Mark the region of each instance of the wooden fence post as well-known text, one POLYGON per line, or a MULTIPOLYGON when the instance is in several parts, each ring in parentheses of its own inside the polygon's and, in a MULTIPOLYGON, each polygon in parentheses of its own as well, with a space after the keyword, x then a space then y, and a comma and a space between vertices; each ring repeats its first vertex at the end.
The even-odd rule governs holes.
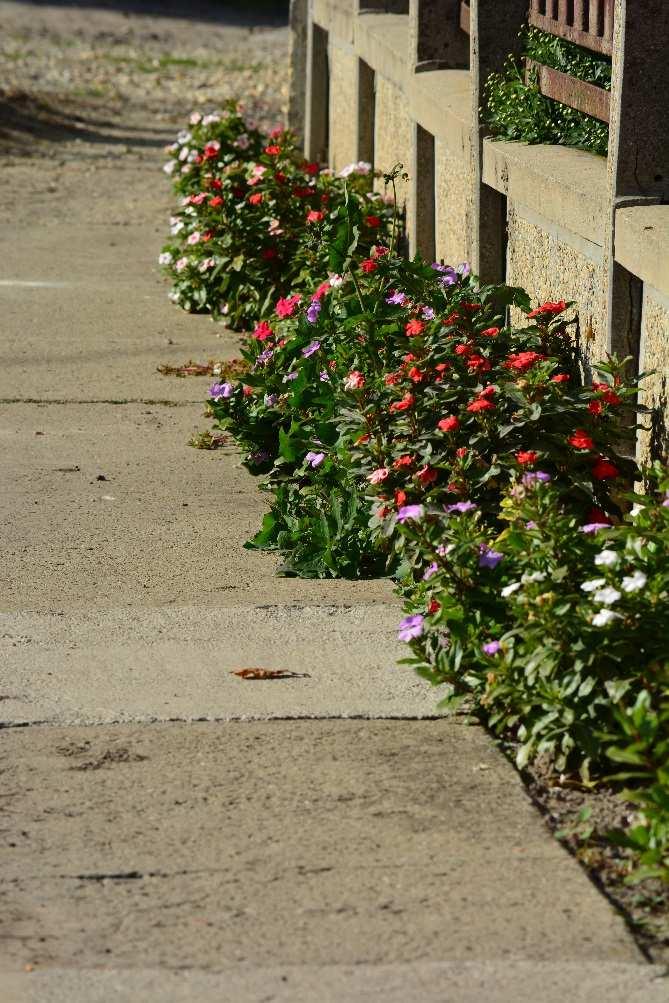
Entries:
POLYGON ((482 160, 483 138, 487 133, 480 114, 484 100, 484 85, 490 73, 501 70, 509 54, 520 52, 518 33, 527 20, 528 0, 470 0, 470 72, 472 92, 472 118, 471 141, 472 173, 474 190, 472 211, 471 258, 472 269, 486 282, 504 281, 505 273, 506 198, 482 182, 482 160))

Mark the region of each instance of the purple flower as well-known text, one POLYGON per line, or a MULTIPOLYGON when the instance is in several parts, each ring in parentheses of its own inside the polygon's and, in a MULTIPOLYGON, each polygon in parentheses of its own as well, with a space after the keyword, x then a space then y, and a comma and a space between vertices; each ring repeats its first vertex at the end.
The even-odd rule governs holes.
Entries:
POLYGON ((393 305, 403 306, 406 301, 406 295, 399 291, 392 291, 391 295, 386 298, 386 303, 393 305))
POLYGON ((322 382, 330 382, 330 378, 329 375, 326 370, 323 370, 319 375, 319 380, 322 382))
POLYGON ((545 483, 551 481, 552 477, 549 473, 542 471, 529 471, 523 475, 522 481, 524 485, 528 486, 539 481, 545 483))
POLYGON ((302 354, 305 358, 309 357, 319 350, 322 344, 318 341, 314 341, 302 350, 302 354))
POLYGON ((299 374, 295 371, 294 371, 287 373, 283 378, 283 383, 294 380, 298 377, 299 374))
POLYGON ((409 520, 417 520, 422 519, 425 513, 424 505, 419 504, 412 504, 400 507, 397 517, 397 522, 403 523, 409 520))
POLYGON ((407 617, 402 620, 399 625, 398 638, 401 641, 407 642, 419 636, 423 633, 424 617, 418 613, 407 617))
POLYGON ((274 350, 268 348, 259 354, 254 365, 258 366, 262 366, 274 355, 274 350))
POLYGON ((432 576, 438 572, 439 568, 437 562, 431 562, 425 570, 423 576, 423 580, 425 581, 429 580, 432 576))
POLYGON ((525 527, 526 529, 533 530, 538 528, 537 524, 535 521, 531 520, 527 522, 526 521, 525 527))
POLYGON ((314 324, 317 322, 319 315, 321 311, 321 305, 320 301, 316 300, 312 300, 310 305, 306 312, 306 316, 309 323, 314 324))
POLYGON ((231 397, 233 393, 233 385, 227 382, 225 383, 217 383, 211 386, 208 391, 209 395, 214 401, 218 401, 222 399, 227 399, 231 397))
POLYGON ((433 320, 435 316, 435 312, 433 308, 427 306, 422 309, 422 318, 428 321, 433 320))
POLYGON ((274 394, 269 394, 264 396, 264 405, 267 407, 271 407, 275 406, 278 400, 278 395, 274 394))
POLYGON ((310 451, 305 455, 305 460, 311 468, 316 468, 322 463, 324 459, 326 454, 323 452, 316 452, 310 451))
POLYGON ((601 529, 607 529, 611 528, 609 523, 596 522, 592 523, 586 524, 580 527, 580 531, 584 533, 591 534, 595 533, 601 529))
POLYGON ((433 262, 430 267, 434 270, 440 273, 446 272, 450 266, 447 266, 439 262, 433 262))
POLYGON ((466 513, 477 508, 476 504, 470 501, 462 501, 446 506, 446 510, 449 514, 458 513, 466 513))
POLYGON ((503 554, 494 550, 485 544, 481 544, 479 554, 479 567, 484 568, 492 569, 496 568, 503 558, 503 554))
POLYGON ((459 274, 464 278, 470 274, 471 270, 470 264, 468 262, 464 262, 457 266, 456 271, 459 274))
POLYGON ((483 650, 486 655, 492 656, 497 654, 501 649, 501 644, 498 640, 494 640, 483 645, 483 650))
POLYGON ((439 281, 442 287, 446 287, 451 286, 457 282, 457 276, 454 269, 449 268, 442 277, 439 281))
POLYGON ((667 491, 665 495, 665 497, 662 503, 662 507, 669 507, 669 491, 667 491))

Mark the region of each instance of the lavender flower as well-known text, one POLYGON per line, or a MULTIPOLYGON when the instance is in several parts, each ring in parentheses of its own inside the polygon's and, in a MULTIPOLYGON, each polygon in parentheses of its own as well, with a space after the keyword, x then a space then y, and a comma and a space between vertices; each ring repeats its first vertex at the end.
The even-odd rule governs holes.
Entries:
POLYGON ((424 320, 429 321, 433 320, 435 316, 435 310, 431 307, 427 306, 423 308, 421 316, 424 320))
POLYGON ((471 270, 470 264, 468 262, 464 262, 456 267, 456 272, 464 278, 470 274, 471 270))
POLYGON ((256 359, 255 363, 256 367, 265 365, 266 362, 272 357, 274 353, 273 349, 268 348, 259 354, 256 359))
POLYGON ((477 508, 476 504, 470 501, 462 501, 446 506, 446 510, 449 514, 460 513, 460 514, 469 512, 477 508))
POLYGON ((302 354, 306 359, 312 355, 320 349, 321 345, 320 341, 314 341, 302 350, 302 354))
POLYGON ((264 398, 264 405, 267 407, 273 407, 277 404, 278 400, 278 395, 274 394, 267 394, 264 398))
POLYGON ((316 468, 322 463, 325 458, 326 453, 322 452, 316 452, 310 451, 305 455, 305 460, 311 468, 316 468))
POLYGON ((222 399, 227 399, 231 397, 233 393, 233 384, 226 382, 224 383, 217 383, 211 386, 208 392, 213 401, 218 401, 222 399))
POLYGON ((298 375, 297 371, 293 371, 286 374, 283 378, 283 383, 287 382, 297 379, 298 375))
POLYGON ((330 382, 330 378, 329 375, 326 370, 323 370, 319 375, 319 380, 322 382, 330 382))
POLYGON ((425 513, 424 505, 419 504, 410 504, 399 508, 396 522, 403 523, 409 520, 419 520, 423 518, 425 513))
POLYGON ((479 554, 479 567, 484 568, 492 569, 496 568, 503 558, 503 554, 494 550, 485 544, 481 544, 479 554))
POLYGON ((546 483, 551 481, 552 477, 549 473, 542 471, 529 471, 523 475, 522 482, 525 486, 529 486, 534 483, 539 482, 546 483))
POLYGON ((401 641, 407 642, 419 636, 423 633, 424 621, 424 617, 419 614, 415 614, 406 617, 399 623, 398 638, 401 641))
POLYGON ((386 303, 393 305, 403 306, 405 303, 407 298, 405 294, 400 291, 392 291, 391 295, 386 298, 386 303))
POLYGON ((580 531, 587 534, 592 534, 597 532, 601 529, 607 529, 611 528, 609 523, 598 522, 594 522, 583 525, 579 529, 580 531))
POLYGON ((483 645, 483 650, 486 655, 491 656, 498 654, 501 649, 501 643, 497 640, 493 640, 483 645))
POLYGON ((437 562, 431 562, 425 570, 423 576, 423 580, 426 581, 430 579, 433 575, 437 573, 439 569, 437 562))
POLYGON ((310 324, 314 324, 317 322, 321 309, 321 304, 319 300, 312 300, 309 307, 306 312, 306 318, 310 324))

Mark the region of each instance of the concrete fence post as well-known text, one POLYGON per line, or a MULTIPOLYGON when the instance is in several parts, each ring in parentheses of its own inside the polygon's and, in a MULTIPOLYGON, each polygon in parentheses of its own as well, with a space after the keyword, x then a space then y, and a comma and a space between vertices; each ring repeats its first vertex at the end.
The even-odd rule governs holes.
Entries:
POLYGON ((409 9, 410 19, 410 48, 409 59, 410 69, 417 72, 439 69, 466 69, 469 64, 469 39, 459 24, 460 0, 411 0, 409 9))
POLYGON ((664 0, 616 0, 608 164, 608 195, 610 214, 604 257, 607 269, 607 347, 609 352, 632 357, 637 370, 641 327, 642 283, 615 261, 616 210, 623 207, 669 202, 669 63, 665 46, 669 35, 669 7, 664 0))
POLYGON ((500 282, 505 278, 505 262, 506 200, 501 194, 484 184, 482 179, 483 157, 483 140, 486 134, 481 114, 484 98, 484 86, 490 74, 501 70, 509 54, 516 54, 520 51, 519 31, 527 19, 528 0, 470 0, 470 66, 472 113, 471 150, 473 189, 471 248, 470 257, 472 268, 485 282, 500 282))
POLYGON ((307 34, 305 118, 304 137, 304 149, 306 157, 313 161, 326 162, 328 158, 329 112, 329 78, 328 55, 328 33, 313 21, 313 0, 309 0, 307 15, 308 19, 307 34))

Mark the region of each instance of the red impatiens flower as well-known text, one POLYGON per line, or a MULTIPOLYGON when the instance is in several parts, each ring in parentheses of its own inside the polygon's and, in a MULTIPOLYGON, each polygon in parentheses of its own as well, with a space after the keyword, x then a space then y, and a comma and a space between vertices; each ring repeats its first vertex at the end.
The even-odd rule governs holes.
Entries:
POLYGON ((377 228, 380 226, 381 222, 380 218, 375 215, 369 215, 365 217, 365 223, 369 226, 373 228, 377 228))
POLYGON ((436 481, 438 477, 438 471, 427 464, 416 473, 416 477, 423 486, 428 486, 436 481))
POLYGON ((322 221, 324 217, 324 212, 315 210, 310 210, 307 214, 306 219, 308 223, 318 222, 322 221))
POLYGON ((209 185, 212 189, 217 190, 222 190, 222 181, 219 179, 210 179, 209 185))
POLYGON ((447 432, 456 431, 459 427, 460 423, 458 418, 455 416, 447 416, 439 421, 437 427, 441 430, 447 432))
POLYGON ((469 412, 476 413, 494 409, 495 405, 489 400, 480 396, 479 398, 471 402, 466 409, 469 412))
POLYGON ((604 458, 600 458, 592 468, 592 476, 597 480, 605 480, 617 478, 620 474, 620 470, 612 463, 604 458))
POLYGON ((261 203, 263 199, 262 193, 253 193, 248 196, 248 202, 253 205, 256 205, 261 203))
POLYGON ((481 304, 473 302, 465 302, 460 305, 469 312, 475 312, 481 309, 481 304))
POLYGON ((456 451, 456 456, 461 459, 462 459, 466 456, 468 452, 468 448, 466 447, 459 447, 456 451))
POLYGON ((566 309, 566 302, 563 300, 555 302, 548 301, 527 314, 528 318, 534 318, 540 316, 554 316, 562 312, 566 309))
POLYGON ((438 612, 441 608, 441 604, 438 600, 433 598, 430 602, 427 609, 428 614, 433 615, 438 612))
POLYGON ((402 376, 401 372, 396 372, 392 373, 385 374, 384 380, 385 384, 389 386, 395 385, 402 381, 402 376))
POLYGON ((361 270, 366 274, 371 273, 377 270, 378 266, 377 262, 370 258, 362 261, 360 265, 361 270))
POLYGON ((405 454, 397 458, 393 463, 393 467, 396 469, 400 469, 408 467, 413 465, 414 461, 413 457, 409 454, 405 454))
POLYGON ((484 336, 493 337, 497 336, 500 332, 500 328, 493 326, 481 331, 480 334, 484 336))
POLYGON ((479 398, 487 399, 491 399, 495 395, 496 391, 496 386, 492 385, 488 385, 481 390, 478 395, 479 398))
POLYGON ((601 399, 608 404, 614 406, 621 403, 621 399, 607 383, 593 383, 592 388, 601 395, 601 399))
POLYGON ((469 344, 463 343, 455 346, 454 351, 456 355, 461 356, 467 356, 473 353, 473 348, 469 344))
POLYGON ((325 295, 329 293, 332 287, 331 286, 329 280, 324 280, 317 288, 312 296, 312 300, 320 301, 325 295))
POLYGON ((474 372, 488 372, 491 368, 491 364, 487 359, 479 355, 471 355, 467 360, 467 365, 470 370, 474 372))
POLYGON ((450 326, 456 323, 460 318, 457 311, 453 312, 449 315, 442 321, 445 326, 450 326))
POLYGON ((395 491, 395 502, 398 508, 402 506, 406 503, 407 498, 407 494, 403 489, 399 489, 395 491))
POLYGON ((538 452, 531 450, 526 451, 520 451, 515 454, 515 458, 520 465, 533 465, 538 458, 538 452))
POLYGON ((205 145, 203 152, 204 157, 208 159, 212 159, 216 157, 220 150, 220 141, 214 140, 205 145))
POLYGON ((279 298, 276 304, 275 311, 279 317, 283 318, 292 316, 300 301, 301 297, 298 293, 285 298, 279 298))
POLYGON ((416 366, 412 366, 408 371, 407 375, 413 382, 418 383, 422 382, 425 378, 426 374, 416 366))
POLYGON ((267 340, 268 338, 272 337, 273 333, 272 329, 266 321, 261 321, 256 327, 252 335, 254 339, 261 341, 267 340))
POLYGON ((276 156, 280 154, 281 150, 280 146, 276 145, 269 145, 264 148, 264 152, 268 155, 272 156, 276 156))
POLYGON ((519 373, 523 373, 527 371, 538 362, 547 357, 534 351, 526 351, 510 355, 505 363, 505 367, 519 373))
POLYGON ((452 367, 449 363, 444 362, 436 365, 435 368, 436 372, 441 373, 439 374, 443 373, 452 367))
POLYGON ((212 197, 209 201, 209 208, 215 208, 223 204, 223 198, 219 195, 212 197))
POLYGON ((253 395, 254 394, 254 390, 251 386, 245 385, 243 388, 243 394, 245 397, 249 397, 253 395))
POLYGON ((551 376, 551 381, 555 383, 567 383, 570 379, 570 375, 565 373, 559 373, 551 376))
POLYGON ((591 437, 582 429, 576 429, 574 433, 568 438, 567 442, 576 449, 583 450, 590 450, 594 447, 594 443, 591 437))
POLYGON ((597 400, 592 400, 588 405, 588 411, 595 416, 598 416, 602 414, 604 409, 602 402, 597 400))
POLYGON ((410 319, 405 326, 405 331, 408 337, 421 335, 424 330, 425 323, 417 319, 410 319))
POLYGON ((407 393, 401 400, 390 405, 389 411, 392 413, 405 411, 412 407, 415 402, 415 398, 411 393, 407 393))
POLYGON ((320 166, 316 161, 311 163, 306 163, 304 167, 305 173, 311 176, 317 175, 320 171, 320 166))

